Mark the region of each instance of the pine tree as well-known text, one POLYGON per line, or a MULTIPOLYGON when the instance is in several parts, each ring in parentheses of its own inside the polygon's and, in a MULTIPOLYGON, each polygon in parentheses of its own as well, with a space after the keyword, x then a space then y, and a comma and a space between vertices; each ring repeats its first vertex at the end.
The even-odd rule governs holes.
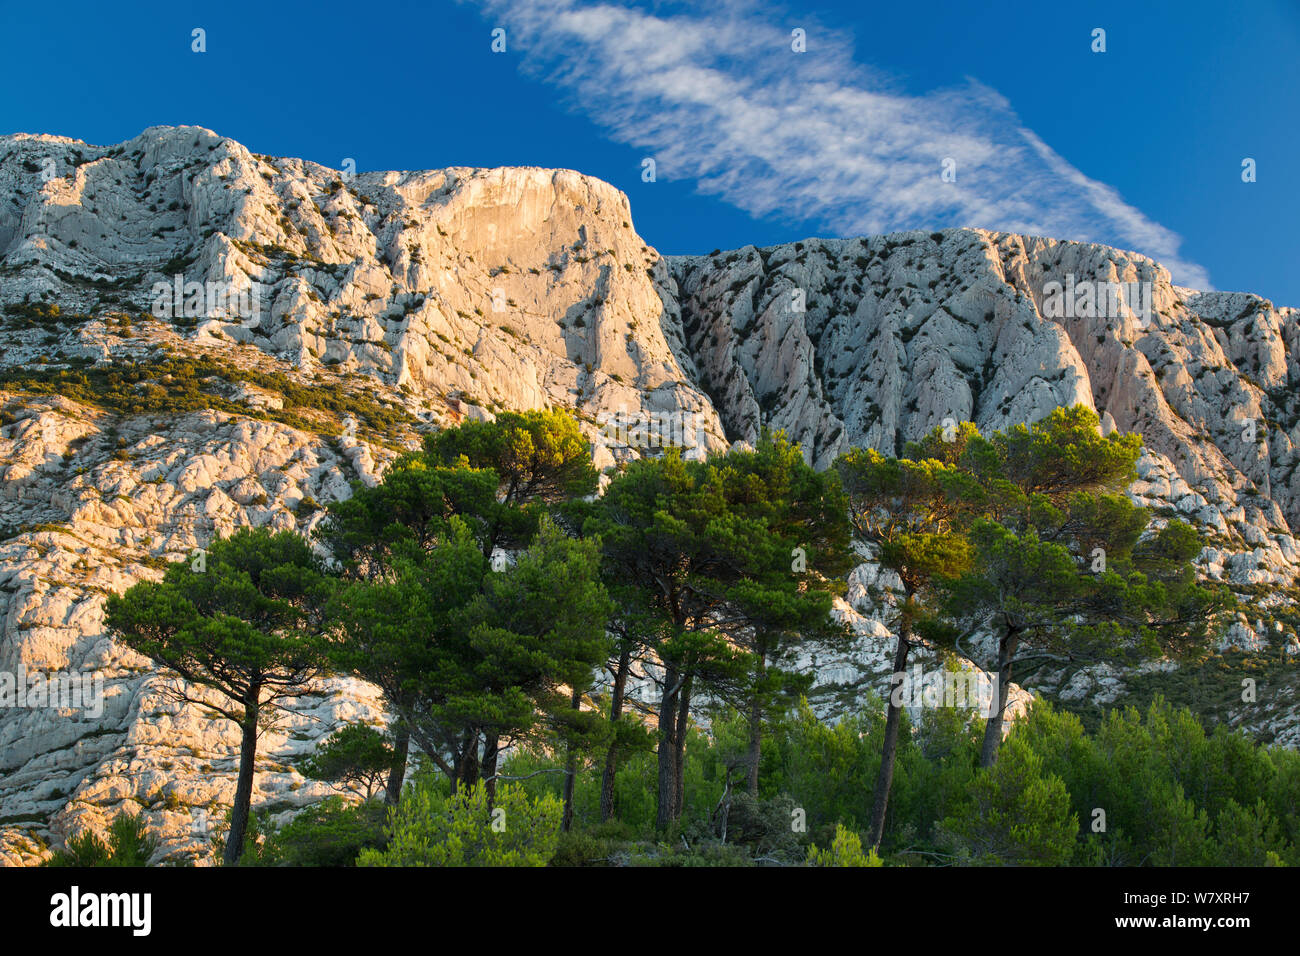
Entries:
POLYGON ((363 787, 367 801, 390 775, 397 756, 390 737, 367 724, 349 724, 335 732, 311 755, 299 764, 299 771, 308 778, 330 782, 349 789, 363 787))
POLYGON ((956 577, 968 567, 970 550, 964 535, 964 525, 982 504, 979 486, 968 473, 938 455, 956 458, 975 432, 968 423, 947 442, 943 430, 937 429, 925 441, 909 448, 909 458, 889 458, 871 449, 851 451, 835 463, 848 495, 850 520, 856 536, 875 547, 878 562, 898 576, 903 591, 898 620, 898 633, 882 745, 882 759, 874 794, 868 836, 870 847, 878 848, 882 839, 896 761, 902 706, 897 690, 904 678, 910 653, 914 647, 913 632, 922 601, 937 577, 956 577))
POLYGON ((693 696, 702 691, 742 705, 750 716, 754 769, 757 765, 763 709, 788 679, 769 663, 803 638, 828 637, 841 633, 829 624, 830 588, 823 575, 844 569, 847 540, 843 499, 834 475, 818 475, 783 436, 764 436, 754 451, 738 451, 704 462, 683 460, 675 448, 658 458, 636 461, 612 481, 604 496, 584 509, 583 534, 601 538, 607 585, 627 634, 637 636, 659 661, 663 671, 658 708, 658 823, 662 828, 681 815, 684 789, 683 762, 693 696))
POLYGON ((973 435, 959 462, 978 480, 982 516, 971 523, 968 536, 972 548, 970 569, 948 585, 947 608, 951 617, 970 626, 990 622, 997 637, 998 700, 987 722, 981 765, 991 766, 1001 740, 1008 694, 1016 667, 1030 659, 1133 660, 1196 647, 1221 604, 1214 594, 1197 584, 1191 562, 1201 548, 1196 532, 1178 521, 1148 534, 1150 514, 1121 493, 1133 478, 1142 443, 1138 435, 1102 434, 1094 411, 1079 406, 1056 410, 1044 420, 984 439, 973 435))
POLYGON ((833 595, 844 591, 843 575, 852 569, 847 501, 836 472, 818 472, 805 462, 801 449, 780 433, 763 435, 752 452, 735 452, 715 461, 730 507, 762 522, 767 534, 758 539, 766 553, 751 555, 749 577, 732 591, 740 627, 731 629, 732 641, 751 655, 751 673, 736 702, 748 716, 747 790, 757 797, 765 715, 781 701, 798 700, 811 684, 811 675, 802 675, 779 665, 813 644, 840 641, 847 637, 844 627, 834 624, 830 616, 833 595))
POLYGON ((292 532, 242 529, 229 538, 215 541, 205 556, 168 565, 161 582, 141 582, 107 602, 106 624, 121 641, 186 681, 177 697, 216 712, 237 724, 242 735, 238 781, 224 857, 226 865, 236 864, 243 850, 251 800, 260 723, 267 710, 307 692, 326 662, 319 634, 319 611, 326 583, 318 561, 305 540, 292 532), (190 686, 215 690, 218 700, 192 694, 190 686))
POLYGON ((400 788, 408 739, 414 733, 432 760, 454 780, 471 783, 482 775, 492 796, 502 742, 499 728, 529 727, 536 700, 520 687, 508 684, 486 691, 497 677, 467 678, 468 670, 482 654, 468 630, 488 624, 468 621, 469 607, 490 589, 489 582, 501 574, 513 575, 503 551, 525 549, 537 536, 543 520, 571 496, 591 494, 598 484, 589 446, 573 420, 561 412, 502 413, 495 422, 471 422, 427 436, 423 451, 400 457, 377 487, 355 486, 351 498, 332 504, 320 537, 342 566, 349 585, 335 604, 343 638, 334 649, 337 663, 382 686, 396 714, 397 761, 388 788, 390 803, 400 788), (455 716, 457 695, 477 696, 480 721, 455 716), (408 609, 404 621, 384 619, 390 601, 408 609), (442 686, 421 675, 440 672, 442 686))

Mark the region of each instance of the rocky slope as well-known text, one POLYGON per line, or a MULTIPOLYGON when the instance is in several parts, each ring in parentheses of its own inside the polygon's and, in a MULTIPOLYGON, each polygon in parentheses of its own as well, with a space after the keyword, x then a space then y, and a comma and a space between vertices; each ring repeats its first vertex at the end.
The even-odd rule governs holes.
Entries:
MULTIPOLYGON (((258 156, 208 130, 158 127, 112 149, 49 136, 0 136, 0 671, 103 671, 104 712, 0 707, 0 862, 30 862, 84 827, 99 828, 120 809, 142 810, 164 839, 163 859, 196 859, 233 792, 234 736, 224 722, 169 698, 166 681, 103 633, 103 599, 242 523, 307 529, 351 481, 370 481, 423 430, 503 409, 557 406, 574 410, 596 440, 607 415, 674 414, 697 425, 708 450, 754 439, 761 422, 788 430, 822 466, 853 444, 893 450, 948 418, 999 428, 1077 401, 1097 407, 1108 427, 1141 430, 1148 444, 1133 497, 1204 526, 1211 538, 1201 566, 1258 600, 1222 640, 1263 653, 1294 649, 1300 510, 1297 313, 1252 296, 1178 289, 1156 262, 1108 247, 967 230, 805 243, 665 259, 637 237, 626 197, 605 183, 569 171, 511 169, 343 175, 307 162, 258 156), (1124 308, 1100 318, 1056 318, 1044 288, 1069 276, 1085 282, 1150 282, 1147 317, 1124 308), (199 309, 159 309, 177 276, 207 293, 199 309)), ((258 775, 258 806, 286 812, 325 793, 293 772, 290 761, 343 721, 384 719, 377 694, 355 681, 333 680, 266 735, 258 775)), ((823 711, 850 706, 889 669, 888 586, 868 561, 855 573, 844 613, 860 636, 847 652, 803 662, 818 671, 823 711)), ((1294 698, 1261 692, 1260 702, 1235 710, 1232 721, 1294 746, 1300 735, 1294 698)), ((1035 687, 1079 699, 1114 699, 1126 676, 1097 669, 1034 675, 1035 687)), ((633 452, 596 441, 600 466, 633 452)))

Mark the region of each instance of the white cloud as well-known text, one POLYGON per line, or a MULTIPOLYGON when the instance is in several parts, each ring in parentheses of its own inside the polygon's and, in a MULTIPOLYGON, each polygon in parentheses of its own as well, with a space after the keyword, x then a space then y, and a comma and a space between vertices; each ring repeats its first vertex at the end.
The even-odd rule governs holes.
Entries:
POLYGON ((567 105, 607 129, 611 137, 654 156, 659 177, 695 180, 703 192, 715 195, 757 217, 812 223, 842 235, 875 234, 897 229, 970 226, 1110 244, 1148 254, 1169 268, 1179 284, 1212 289, 1206 269, 1179 256, 1180 237, 1124 202, 1115 189, 1083 175, 1022 124, 1002 95, 972 80, 958 88, 911 96, 854 60, 850 36, 807 23, 807 53, 792 53, 790 27, 764 17, 746 0, 717 3, 704 15, 659 6, 660 12, 581 0, 484 0, 485 13, 507 29, 511 51, 521 54, 525 70, 560 89, 567 105), (956 161, 957 182, 940 181, 941 162, 948 156, 956 161))

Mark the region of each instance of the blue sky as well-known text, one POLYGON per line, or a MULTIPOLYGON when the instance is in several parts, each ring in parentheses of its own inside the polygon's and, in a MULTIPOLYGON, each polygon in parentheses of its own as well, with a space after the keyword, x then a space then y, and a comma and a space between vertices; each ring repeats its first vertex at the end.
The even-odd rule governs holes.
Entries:
POLYGON ((1069 3, 979 2, 762 4, 746 0, 694 4, 534 0, 404 3, 73 3, 4 3, 0 49, 9 79, 0 95, 0 132, 53 132, 97 143, 118 143, 155 124, 197 124, 238 139, 255 152, 300 156, 334 167, 353 156, 360 170, 509 165, 564 166, 602 177, 628 192, 638 231, 662 253, 680 253, 899 229, 971 225, 1106 242, 1156 256, 1183 284, 1253 292, 1300 307, 1300 3, 1294 0, 1069 3), (190 52, 194 27, 206 29, 207 53, 190 52), (495 27, 506 29, 506 53, 489 49, 495 27), (1106 53, 1092 53, 1092 30, 1106 29, 1106 53), (1257 182, 1242 183, 1241 163, 1256 160, 1257 182), (941 181, 943 159, 955 160, 956 183, 941 181), (645 157, 656 160, 656 182, 641 181, 645 157), (790 49, 795 28, 806 32, 806 53, 790 49))

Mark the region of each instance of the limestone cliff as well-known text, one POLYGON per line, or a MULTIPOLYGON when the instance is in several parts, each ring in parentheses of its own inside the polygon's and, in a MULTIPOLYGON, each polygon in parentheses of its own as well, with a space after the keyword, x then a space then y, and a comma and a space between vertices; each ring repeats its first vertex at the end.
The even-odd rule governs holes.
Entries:
MULTIPOLYGON (((325 502, 370 481, 423 431, 498 410, 557 406, 575 411, 593 439, 610 413, 692 415, 712 451, 756 436, 760 423, 786 428, 821 466, 853 444, 893 451, 949 417, 996 429, 1077 401, 1096 407, 1108 427, 1141 430, 1148 444, 1133 497, 1204 526, 1212 539, 1200 566, 1257 597, 1255 612, 1224 638, 1245 647, 1293 648, 1297 570, 1300 314, 1246 294, 1200 293, 1174 286, 1157 262, 1102 246, 966 230, 806 242, 687 258, 663 258, 636 234, 626 195, 576 171, 522 168, 361 174, 351 177, 308 162, 260 156, 205 129, 157 127, 111 149, 51 136, 0 136, 0 672, 101 670, 106 680, 102 714, 48 707, 0 709, 0 862, 30 862, 83 827, 100 828, 121 808, 141 810, 163 838, 164 859, 193 859, 207 851, 207 829, 233 797, 236 736, 224 722, 167 696, 167 681, 104 634, 102 600, 243 523, 310 530, 325 502), (1067 318, 1047 300, 1050 283, 1149 283, 1149 308, 1067 318)), ((360 682, 336 679, 269 730, 261 748, 254 805, 285 813, 327 792, 296 774, 290 762, 343 721, 384 719, 378 693, 360 682)), ((888 584, 869 561, 855 571, 843 613, 860 635, 848 651, 804 662, 818 672, 823 710, 850 706, 889 669, 888 584)), ((1238 722, 1294 745, 1300 734, 1294 702, 1281 701, 1238 716, 1238 722)), ((1123 676, 1095 670, 1043 676, 1045 691, 1112 697, 1123 676)), ((628 454, 597 441, 597 465, 628 454)))

